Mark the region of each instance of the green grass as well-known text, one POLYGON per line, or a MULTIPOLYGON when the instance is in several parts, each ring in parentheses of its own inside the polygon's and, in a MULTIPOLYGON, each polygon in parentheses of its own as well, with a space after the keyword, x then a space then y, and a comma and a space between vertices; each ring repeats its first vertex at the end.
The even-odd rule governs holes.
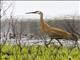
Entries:
POLYGON ((22 46, 22 48, 20 51, 20 47, 16 45, 5 45, 1 50, 2 54, 1 52, 1 59, 4 60, 80 60, 80 49, 76 48, 78 47, 74 48, 69 48, 71 47, 67 48, 69 47, 65 47, 51 46, 49 47, 37 45, 27 46, 26 47, 22 46))

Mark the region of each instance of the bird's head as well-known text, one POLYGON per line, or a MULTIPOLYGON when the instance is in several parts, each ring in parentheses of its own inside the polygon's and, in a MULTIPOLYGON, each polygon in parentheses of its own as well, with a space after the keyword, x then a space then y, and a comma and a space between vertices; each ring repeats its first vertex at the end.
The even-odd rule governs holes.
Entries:
POLYGON ((25 13, 28 14, 40 14, 38 15, 44 14, 40 11, 36 11, 32 12, 25 13))

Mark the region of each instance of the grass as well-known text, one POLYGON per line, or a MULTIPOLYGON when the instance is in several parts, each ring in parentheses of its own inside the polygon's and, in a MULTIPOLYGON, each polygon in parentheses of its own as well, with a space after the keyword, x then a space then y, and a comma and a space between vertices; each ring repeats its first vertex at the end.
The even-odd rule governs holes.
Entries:
POLYGON ((80 60, 80 49, 76 48, 78 47, 72 48, 68 47, 64 47, 52 46, 48 47, 39 45, 25 46, 21 46, 21 50, 19 46, 15 45, 5 45, 1 50, 2 54, 1 52, 1 59, 4 60, 80 60))

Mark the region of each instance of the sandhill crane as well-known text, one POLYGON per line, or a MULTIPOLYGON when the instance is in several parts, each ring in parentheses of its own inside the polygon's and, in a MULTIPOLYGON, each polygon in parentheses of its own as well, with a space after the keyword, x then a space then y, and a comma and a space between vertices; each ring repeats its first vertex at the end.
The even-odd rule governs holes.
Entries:
POLYGON ((59 43, 62 47, 61 41, 60 43, 59 39, 65 39, 69 40, 70 39, 75 41, 77 39, 76 35, 73 34, 63 30, 63 29, 58 28, 54 27, 51 27, 51 26, 47 24, 48 23, 44 21, 43 17, 43 13, 40 11, 36 11, 32 12, 25 13, 27 14, 39 14, 40 16, 40 21, 41 31, 47 33, 48 35, 51 39, 48 44, 50 44, 52 40, 52 39, 56 39, 59 43))

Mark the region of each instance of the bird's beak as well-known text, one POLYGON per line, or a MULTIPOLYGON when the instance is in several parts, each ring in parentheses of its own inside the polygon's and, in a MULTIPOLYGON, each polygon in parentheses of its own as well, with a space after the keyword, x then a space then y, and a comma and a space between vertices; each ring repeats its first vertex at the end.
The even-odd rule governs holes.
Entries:
POLYGON ((35 13, 37 12, 29 12, 27 13, 24 14, 30 14, 35 13))

